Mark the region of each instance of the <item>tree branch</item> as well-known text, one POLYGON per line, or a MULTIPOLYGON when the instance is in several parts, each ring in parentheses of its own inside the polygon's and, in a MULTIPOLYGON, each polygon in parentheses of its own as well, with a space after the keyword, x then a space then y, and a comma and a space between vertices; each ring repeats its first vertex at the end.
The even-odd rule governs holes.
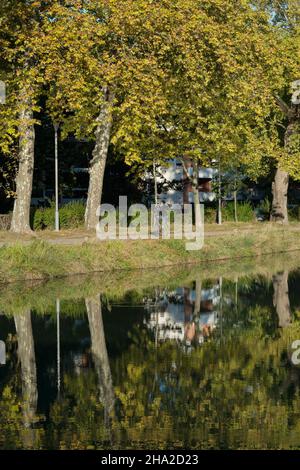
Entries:
POLYGON ((283 113, 287 116, 289 115, 291 111, 290 107, 286 104, 284 100, 283 100, 277 95, 274 96, 276 103, 283 113))
POLYGON ((183 158, 181 158, 183 169, 185 174, 187 178, 191 183, 192 179, 189 174, 183 158))

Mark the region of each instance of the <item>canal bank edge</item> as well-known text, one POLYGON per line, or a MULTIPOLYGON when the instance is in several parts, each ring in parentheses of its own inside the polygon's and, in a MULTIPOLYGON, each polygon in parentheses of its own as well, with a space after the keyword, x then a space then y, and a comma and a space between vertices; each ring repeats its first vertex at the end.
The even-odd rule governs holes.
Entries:
POLYGON ((218 236, 206 238, 204 248, 198 251, 186 251, 185 240, 116 240, 103 242, 87 241, 78 246, 60 245, 40 240, 35 240, 25 245, 17 243, 8 246, 4 245, 0 249, 0 282, 4 283, 22 280, 44 280, 76 274, 85 274, 107 272, 122 270, 155 269, 176 265, 193 265, 233 259, 238 259, 261 256, 269 254, 274 255, 282 253, 300 250, 300 237, 298 231, 282 227, 283 228, 263 229, 259 231, 246 233, 231 232, 218 236))

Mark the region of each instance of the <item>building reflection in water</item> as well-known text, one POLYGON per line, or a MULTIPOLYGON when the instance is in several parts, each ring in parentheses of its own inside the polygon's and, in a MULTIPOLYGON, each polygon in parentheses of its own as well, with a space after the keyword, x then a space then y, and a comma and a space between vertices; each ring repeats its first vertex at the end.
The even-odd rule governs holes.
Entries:
POLYGON ((221 293, 220 284, 220 280, 210 287, 202 287, 200 280, 196 280, 192 288, 186 287, 178 288, 172 291, 166 290, 156 289, 156 294, 154 298, 148 297, 144 299, 146 309, 150 316, 145 322, 148 328, 154 332, 156 340, 160 342, 168 340, 174 340, 189 346, 203 343, 213 332, 217 326, 220 316, 221 293))
MULTIPOLYGON (((0 315, 2 336, 6 347, 6 364, 1 366, 3 388, 6 383, 12 391, 8 410, 13 419, 20 419, 13 438, 20 448, 29 449, 49 446, 48 433, 52 434, 54 446, 61 446, 60 428, 64 429, 64 439, 74 435, 81 446, 80 439, 93 445, 111 447, 120 440, 128 444, 122 432, 144 438, 146 434, 139 424, 134 428, 132 416, 148 426, 154 416, 163 416, 163 405, 177 424, 182 411, 180 428, 186 422, 190 377, 193 376, 194 389, 198 390, 199 383, 204 384, 199 395, 191 394, 195 409, 201 401, 203 389, 217 420, 221 415, 224 424, 232 410, 224 398, 223 388, 226 380, 220 385, 219 365, 225 352, 228 369, 224 369, 235 406, 244 411, 250 396, 254 396, 250 419, 257 404, 256 390, 265 392, 266 409, 273 405, 274 396, 289 398, 299 387, 299 373, 285 358, 290 339, 288 326, 294 321, 295 310, 299 310, 298 276, 290 277, 287 270, 265 278, 258 278, 205 280, 199 277, 191 284, 187 282, 180 288, 158 288, 140 292, 131 291, 129 296, 107 298, 103 295, 93 293, 79 304, 56 301, 56 311, 43 316, 36 314, 33 309, 26 308, 12 317, 0 315), (210 338, 214 339, 205 346, 205 361, 201 352, 201 345, 210 338), (225 408, 224 417, 219 406, 220 401, 225 408), (80 422, 85 421, 84 438, 80 422), (242 369, 246 377, 236 374, 242 369), (161 347, 153 348, 153 338, 156 345, 161 347), (145 324, 148 330, 144 338, 145 324), (94 437, 99 430, 97 441, 94 437)), ((7 426, 3 418, 2 434, 11 439, 10 420, 7 426)), ((289 413, 288 405, 282 401, 280 411, 284 405, 289 413)), ((204 422, 209 418, 202 409, 204 422)), ((156 435, 157 424, 149 439, 156 435)), ((237 422, 233 414, 234 430, 237 422)))

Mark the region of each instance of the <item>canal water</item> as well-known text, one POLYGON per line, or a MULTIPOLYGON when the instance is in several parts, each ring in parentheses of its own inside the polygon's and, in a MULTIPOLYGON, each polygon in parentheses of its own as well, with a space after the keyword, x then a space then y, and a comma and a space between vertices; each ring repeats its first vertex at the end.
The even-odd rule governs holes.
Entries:
POLYGON ((235 263, 215 263, 197 268, 181 267, 142 272, 107 274, 95 277, 76 277, 44 283, 8 285, 1 288, 0 312, 0 449, 294 449, 300 447, 300 372, 296 342, 300 336, 300 256, 293 254, 288 257, 251 260, 235 263))

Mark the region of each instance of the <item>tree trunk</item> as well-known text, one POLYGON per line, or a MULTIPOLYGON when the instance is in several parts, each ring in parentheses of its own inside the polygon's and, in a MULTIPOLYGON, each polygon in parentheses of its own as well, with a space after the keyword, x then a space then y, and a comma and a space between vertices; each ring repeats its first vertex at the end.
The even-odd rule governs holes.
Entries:
POLYGON ((96 371, 98 377, 99 383, 100 399, 104 406, 106 419, 108 419, 111 412, 114 406, 114 395, 112 379, 108 355, 106 346, 104 330, 102 318, 102 311, 100 295, 99 295, 92 298, 86 299, 86 306, 88 318, 91 337, 92 353, 96 371))
MULTIPOLYGON (((273 196, 273 200, 271 214, 271 221, 275 222, 279 222, 283 224, 289 224, 288 213, 288 196, 289 178, 289 174, 278 167, 272 187, 273 196)), ((285 149, 289 152, 290 141, 294 134, 298 132, 298 124, 299 118, 298 114, 297 107, 293 106, 289 114, 289 123, 286 130, 284 143, 285 149)))
POLYGON ((95 138, 96 140, 89 171, 90 177, 87 202, 85 216, 85 227, 89 230, 95 230, 99 220, 99 216, 97 216, 97 211, 101 203, 104 176, 112 126, 112 104, 113 96, 108 89, 104 89, 104 102, 102 106, 101 111, 97 119, 97 127, 95 133, 95 138))
POLYGON ((274 290, 273 303, 277 313, 279 322, 279 327, 283 328, 287 326, 291 323, 291 313, 289 297, 288 276, 288 271, 284 271, 283 273, 279 273, 273 276, 273 286, 274 290))
POLYGON ((284 224, 288 224, 288 209, 287 205, 288 201, 287 197, 288 195, 289 177, 288 173, 278 168, 276 172, 275 178, 272 187, 273 200, 272 204, 271 217, 271 222, 278 222, 284 224))
POLYGON ((21 109, 19 115, 19 165, 16 180, 16 198, 14 202, 14 206, 11 225, 11 231, 17 233, 22 233, 31 232, 30 223, 30 208, 31 204, 32 188, 34 165, 34 155, 35 131, 33 121, 33 114, 31 100, 24 96, 25 92, 21 97, 21 109))
POLYGON ((18 356, 21 364, 22 382, 23 405, 24 427, 24 446, 27 448, 35 448, 35 433, 32 427, 36 417, 38 395, 37 386, 37 377, 34 344, 34 340, 32 331, 31 314, 30 310, 14 316, 16 330, 18 343, 18 356))

